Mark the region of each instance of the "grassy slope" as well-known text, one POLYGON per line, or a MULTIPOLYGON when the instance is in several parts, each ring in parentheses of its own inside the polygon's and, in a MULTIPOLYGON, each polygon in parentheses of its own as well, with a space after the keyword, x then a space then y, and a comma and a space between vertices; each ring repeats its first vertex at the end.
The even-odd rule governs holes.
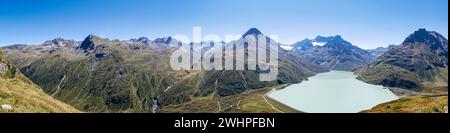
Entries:
MULTIPOLYGON (((192 100, 183 104, 166 106, 161 109, 160 108, 160 112, 169 113, 181 113, 179 112, 187 113, 185 112, 194 113, 202 113, 206 112, 215 113, 297 113, 298 111, 293 110, 288 107, 269 98, 265 102, 263 96, 271 90, 267 88, 237 95, 229 96, 221 98, 213 97, 209 97, 195 98, 192 100), (219 111, 218 101, 220 101, 220 109, 219 111), (277 109, 274 109, 270 106, 272 105, 277 109)), ((410 97, 407 97, 394 101, 378 105, 370 110, 362 111, 362 113, 440 113, 444 112, 444 106, 448 106, 448 96, 414 96, 410 97)))
MULTIPOLYGON (((7 79, 0 77, 0 104, 8 104, 12 106, 13 110, 7 112, 54 112, 56 113, 71 112, 79 112, 79 111, 70 106, 59 101, 51 97, 44 92, 38 87, 27 83, 17 79, 7 79)), ((5 110, 0 110, 0 112, 6 112, 5 110)))
POLYGON ((163 78, 160 74, 170 75, 169 67, 160 65, 169 63, 153 63, 163 59, 166 60, 167 56, 159 56, 163 54, 151 52, 146 52, 139 55, 135 55, 127 52, 133 52, 128 50, 121 50, 117 45, 100 51, 108 54, 105 58, 97 59, 93 56, 80 56, 74 59, 68 59, 68 56, 60 54, 47 57, 34 62, 30 65, 24 73, 37 84, 45 88, 48 94, 55 94, 56 98, 72 105, 78 109, 89 112, 146 112, 149 106, 148 99, 154 96, 158 95, 159 91, 168 86, 167 80, 172 79, 168 76, 163 78), (58 89, 58 84, 62 83, 59 90, 58 89), (145 61, 143 61, 148 58, 152 58, 145 61), (66 76, 65 80, 61 79, 66 76))
POLYGON ((402 98, 398 100, 382 104, 379 105, 369 110, 363 111, 365 113, 443 113, 444 111, 444 107, 448 105, 448 96, 411 96, 413 97, 408 97, 402 98))
MULTIPOLYGON (((197 98, 194 98, 191 100, 182 104, 165 106, 158 111, 165 113, 181 113, 179 112, 188 113, 202 113, 206 112, 213 113, 271 113, 294 112, 285 106, 280 106, 274 102, 269 99, 265 100, 264 98, 267 93, 272 89, 270 88, 259 89, 250 91, 243 93, 230 96, 223 97, 213 96, 197 98), (275 106, 273 109, 271 105, 275 106), (220 107, 218 106, 220 102, 220 107)), ((283 86, 278 86, 274 88, 282 87, 283 86)))
POLYGON ((16 73, 11 76, 0 75, 0 104, 7 104, 12 106, 13 110, 8 111, 0 109, 0 113, 3 112, 80 112, 72 107, 53 98, 45 93, 42 89, 35 85, 18 71, 13 64, 4 58, 2 53, 0 50, 0 63, 5 63, 11 66, 7 69, 16 69, 16 73))

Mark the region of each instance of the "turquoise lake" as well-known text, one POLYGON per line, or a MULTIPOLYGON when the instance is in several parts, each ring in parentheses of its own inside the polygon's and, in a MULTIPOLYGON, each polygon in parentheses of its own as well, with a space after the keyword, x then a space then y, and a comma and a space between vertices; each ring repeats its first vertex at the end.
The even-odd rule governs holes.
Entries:
POLYGON ((354 72, 336 71, 330 71, 332 72, 322 73, 309 78, 309 80, 301 83, 288 86, 281 90, 271 92, 268 96, 273 99, 299 111, 309 113, 355 113, 369 109, 381 103, 397 100, 399 98, 388 89, 381 86, 369 84, 356 79, 357 76, 352 73, 354 72))

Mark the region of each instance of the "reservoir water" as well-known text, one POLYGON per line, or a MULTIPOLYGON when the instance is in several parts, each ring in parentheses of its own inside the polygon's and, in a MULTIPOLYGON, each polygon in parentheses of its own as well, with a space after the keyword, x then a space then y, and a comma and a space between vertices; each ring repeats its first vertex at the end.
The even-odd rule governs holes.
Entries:
POLYGON ((356 79, 357 76, 351 72, 339 71, 330 71, 332 72, 322 73, 309 78, 309 80, 301 83, 288 86, 281 90, 274 91, 267 96, 290 107, 302 112, 313 113, 354 113, 369 109, 381 103, 397 100, 399 98, 388 89, 386 89, 382 86, 372 85, 356 79))

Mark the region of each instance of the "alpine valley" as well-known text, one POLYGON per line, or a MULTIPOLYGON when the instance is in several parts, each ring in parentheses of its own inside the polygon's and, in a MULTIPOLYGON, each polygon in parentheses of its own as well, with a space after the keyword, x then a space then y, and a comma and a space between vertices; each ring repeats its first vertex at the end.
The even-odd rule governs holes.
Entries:
POLYGON ((385 103, 365 112, 444 112, 444 107, 448 106, 448 40, 437 32, 420 29, 407 37, 402 44, 370 50, 362 49, 345 40, 339 35, 327 37, 319 36, 313 39, 308 39, 289 45, 279 43, 266 36, 256 28, 251 28, 237 40, 229 42, 206 42, 196 43, 182 42, 171 37, 159 38, 152 40, 142 37, 136 39, 122 40, 104 38, 94 35, 88 35, 83 41, 67 40, 60 38, 50 40, 38 45, 17 44, 1 47, 4 55, 0 55, 0 104, 10 104, 15 112, 90 112, 152 112, 152 99, 158 99, 160 105, 156 112, 237 112, 260 113, 299 112, 265 95, 276 89, 282 89, 289 85, 305 82, 310 77, 330 71, 344 71, 355 72, 359 80, 372 84, 386 86, 401 99, 385 103), (244 47, 231 47, 247 49, 247 45, 252 44, 259 45, 258 38, 266 38, 270 44, 278 46, 278 77, 272 81, 258 81, 260 70, 253 70, 247 69, 247 58, 245 64, 246 70, 173 70, 170 66, 170 58, 172 53, 183 45, 202 45, 201 52, 212 49, 212 44, 222 46, 226 48, 231 45, 244 47), (38 95, 42 101, 28 100, 38 95), (245 38, 246 36, 255 36, 257 40, 245 38), (17 95, 30 93, 30 97, 17 95), (422 104, 425 98, 427 104, 422 104))

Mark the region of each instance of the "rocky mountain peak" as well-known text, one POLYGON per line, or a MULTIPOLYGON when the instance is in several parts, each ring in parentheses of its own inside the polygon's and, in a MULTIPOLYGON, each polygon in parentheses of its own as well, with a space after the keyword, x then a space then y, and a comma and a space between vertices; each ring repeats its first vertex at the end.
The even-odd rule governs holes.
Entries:
POLYGON ((326 37, 318 35, 313 41, 318 42, 326 42, 324 43, 333 42, 345 42, 345 40, 339 35, 326 37))
POLYGON ((106 39, 101 38, 97 36, 90 34, 90 35, 86 37, 82 43, 80 44, 79 48, 85 50, 90 50, 94 49, 95 45, 97 45, 104 44, 106 41, 106 39))
POLYGON ((243 37, 245 37, 249 35, 255 35, 253 36, 263 35, 261 31, 256 28, 250 28, 248 31, 243 34, 243 37))
POLYGON ((323 37, 325 36, 318 35, 318 37, 317 35, 315 39, 312 40, 319 42, 327 42, 331 40, 332 38, 332 36, 328 37, 323 37))
POLYGON ((146 37, 139 37, 137 40, 138 42, 147 43, 151 41, 146 37))
POLYGON ((293 47, 293 49, 302 50, 306 50, 315 46, 312 44, 312 40, 308 39, 305 39, 292 45, 293 47))
POLYGON ((431 49, 433 53, 441 55, 447 55, 448 53, 448 40, 440 34, 436 32, 432 31, 427 31, 427 30, 423 28, 416 31, 412 34, 407 37, 403 43, 404 46, 410 46, 416 44, 422 44, 426 45, 431 49))
POLYGON ((158 38, 154 40, 155 43, 162 44, 170 44, 172 41, 173 40, 172 37, 168 36, 170 37, 160 38, 158 38))
POLYGON ((339 41, 343 41, 345 40, 341 37, 343 36, 337 35, 335 36, 334 36, 333 40, 339 41))
POLYGON ((135 43, 137 43, 150 44, 152 41, 146 37, 140 37, 136 39, 134 38, 129 40, 135 43))
POLYGON ((56 38, 52 40, 45 41, 42 45, 47 46, 62 46, 71 47, 75 45, 76 47, 77 42, 73 40, 66 40, 60 37, 58 38, 56 38))
POLYGON ((98 36, 91 34, 87 36, 85 40, 87 39, 91 41, 93 41, 104 40, 104 39, 98 36))
MULTIPOLYGON (((292 45, 294 49, 303 50, 307 50, 314 47, 323 47, 321 46, 330 47, 336 45, 349 44, 352 45, 346 41, 339 35, 326 37, 324 36, 319 35, 312 39, 305 39, 292 45)), ((348 45, 344 45, 346 46, 348 45)))
POLYGON ((319 35, 312 40, 306 39, 293 45, 293 51, 298 54, 305 60, 315 63, 327 69, 332 70, 355 71, 365 66, 371 62, 374 58, 370 53, 344 40, 340 35, 324 37, 319 35))
POLYGON ((425 30, 427 29, 421 28, 410 35, 405 39, 404 43, 424 43, 433 45, 434 44, 438 44, 444 43, 447 41, 443 36, 436 32, 430 31, 425 30))
POLYGON ((60 38, 56 38, 52 40, 45 41, 44 44, 59 44, 65 41, 63 38, 59 37, 60 38))

